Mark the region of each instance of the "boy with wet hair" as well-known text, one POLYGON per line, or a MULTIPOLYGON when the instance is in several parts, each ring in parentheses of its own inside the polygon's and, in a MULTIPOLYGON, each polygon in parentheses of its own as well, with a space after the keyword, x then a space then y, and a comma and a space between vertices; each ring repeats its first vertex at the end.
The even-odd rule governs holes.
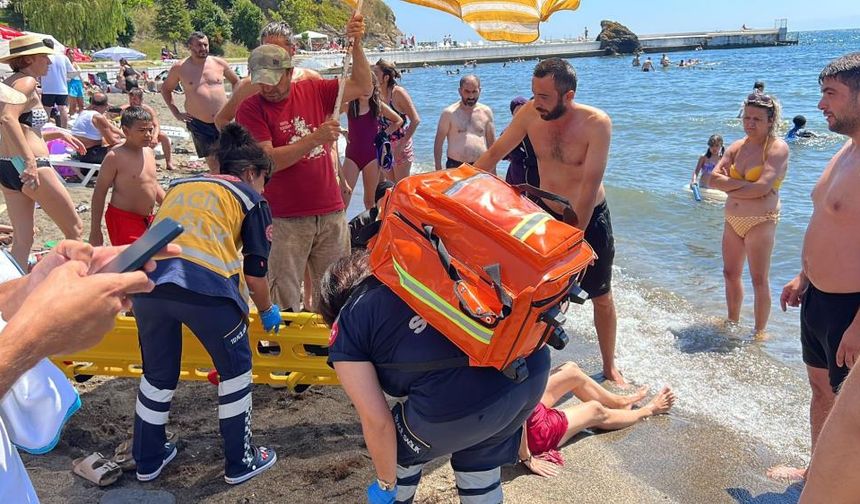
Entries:
POLYGON ((112 188, 111 200, 104 215, 110 241, 113 246, 131 244, 146 231, 153 219, 153 210, 156 203, 160 204, 166 191, 157 182, 155 155, 152 147, 154 128, 152 115, 143 108, 133 106, 125 109, 121 116, 121 127, 126 138, 125 142, 108 153, 103 161, 93 194, 92 205, 93 216, 89 241, 94 246, 102 245, 104 240, 101 225, 108 189, 112 188))

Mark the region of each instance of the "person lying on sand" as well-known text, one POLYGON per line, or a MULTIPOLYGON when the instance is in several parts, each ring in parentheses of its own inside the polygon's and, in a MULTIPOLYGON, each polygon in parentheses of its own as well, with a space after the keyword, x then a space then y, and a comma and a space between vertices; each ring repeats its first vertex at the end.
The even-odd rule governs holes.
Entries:
POLYGON ((677 398, 669 386, 665 387, 644 406, 634 409, 633 406, 645 397, 649 387, 641 387, 630 395, 618 395, 607 390, 587 375, 573 362, 568 361, 552 371, 540 401, 526 422, 520 447, 519 458, 530 471, 541 476, 548 477, 557 475, 564 460, 557 450, 576 434, 585 429, 594 428, 605 430, 618 430, 631 426, 648 417, 668 413, 677 398), (573 393, 582 403, 560 409, 553 408, 567 393, 573 393))

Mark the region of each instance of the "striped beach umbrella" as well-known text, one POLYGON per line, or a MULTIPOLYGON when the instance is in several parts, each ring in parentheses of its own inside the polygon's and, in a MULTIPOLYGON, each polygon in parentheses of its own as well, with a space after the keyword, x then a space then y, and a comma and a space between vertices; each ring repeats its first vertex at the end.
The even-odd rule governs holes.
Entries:
MULTIPOLYGON (((406 2, 446 12, 460 19, 472 27, 483 38, 489 41, 506 41, 518 43, 529 43, 538 39, 540 23, 549 19, 552 14, 562 10, 576 10, 580 5, 580 0, 402 0, 406 2)), ((346 0, 351 5, 355 8, 356 0, 346 0)))

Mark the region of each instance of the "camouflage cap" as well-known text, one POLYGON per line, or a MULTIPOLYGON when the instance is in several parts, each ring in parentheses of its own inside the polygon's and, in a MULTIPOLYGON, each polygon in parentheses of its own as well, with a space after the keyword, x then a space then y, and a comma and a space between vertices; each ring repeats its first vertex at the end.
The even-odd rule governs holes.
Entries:
POLYGON ((256 48, 251 52, 248 62, 251 79, 254 84, 264 84, 273 86, 278 84, 286 70, 293 68, 290 54, 283 48, 275 45, 265 44, 256 48))

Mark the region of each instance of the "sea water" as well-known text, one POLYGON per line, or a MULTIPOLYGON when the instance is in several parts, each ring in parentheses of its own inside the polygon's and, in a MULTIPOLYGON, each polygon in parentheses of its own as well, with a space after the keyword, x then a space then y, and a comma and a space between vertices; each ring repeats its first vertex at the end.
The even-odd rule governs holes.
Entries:
MULTIPOLYGON (((797 46, 675 52, 669 55, 674 62, 694 58, 702 61, 694 67, 673 67, 646 73, 631 65, 631 56, 571 59, 578 76, 577 101, 604 109, 613 120, 613 136, 605 180, 616 240, 614 288, 618 313, 618 364, 629 379, 655 386, 669 382, 679 396, 678 411, 707 418, 756 439, 788 458, 806 458, 808 451, 808 387, 799 347, 799 310, 780 311, 778 299, 783 285, 798 273, 804 232, 812 210, 809 194, 828 161, 846 139, 830 132, 817 105, 820 95, 817 75, 829 60, 860 48, 860 30, 800 33, 797 46), (773 306, 766 341, 752 339, 752 289, 745 271, 745 297, 740 327, 725 329, 719 321, 725 317, 721 251, 723 206, 694 200, 685 188, 711 134, 721 134, 728 144, 744 136, 738 110, 757 79, 766 82, 766 91, 783 103, 783 135, 794 115, 803 114, 820 137, 792 144, 788 174, 780 192, 782 204, 770 276, 773 306)), ((442 109, 457 100, 458 79, 469 72, 478 75, 483 83, 480 101, 493 109, 499 134, 510 121, 509 101, 517 95, 531 97, 530 82, 535 61, 482 64, 471 70, 459 67, 460 75, 447 75, 458 66, 411 69, 402 79, 423 120, 415 135, 416 171, 432 170, 435 128, 442 109)), ((568 310, 570 337, 596 343, 589 306, 568 310)), ((358 190, 349 209, 351 216, 360 210, 362 190, 358 190)), ((564 352, 555 359, 577 359, 571 352, 564 352)), ((501 162, 498 167, 501 174, 508 163, 501 162)))

